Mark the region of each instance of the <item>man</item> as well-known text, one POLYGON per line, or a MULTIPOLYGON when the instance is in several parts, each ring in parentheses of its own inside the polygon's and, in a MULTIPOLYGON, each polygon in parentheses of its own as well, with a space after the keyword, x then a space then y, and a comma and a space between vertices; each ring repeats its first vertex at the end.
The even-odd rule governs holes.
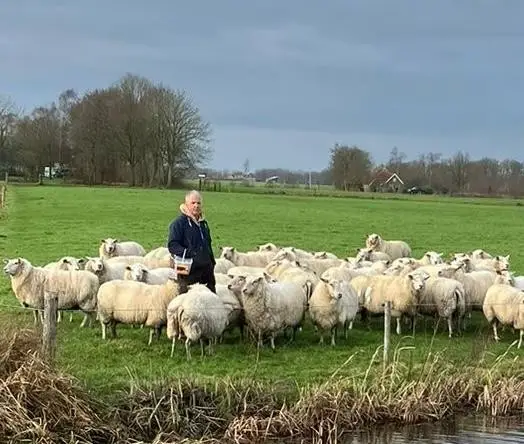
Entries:
POLYGON ((186 292, 188 285, 196 283, 201 283, 207 286, 211 291, 216 292, 216 283, 214 273, 215 260, 212 248, 212 241, 209 226, 203 216, 202 207, 202 199, 200 194, 197 190, 192 190, 186 194, 184 203, 180 205, 181 214, 169 225, 168 243, 167 247, 171 255, 182 257, 185 250, 185 257, 193 259, 189 275, 178 274, 178 280, 180 287, 180 293, 186 292))

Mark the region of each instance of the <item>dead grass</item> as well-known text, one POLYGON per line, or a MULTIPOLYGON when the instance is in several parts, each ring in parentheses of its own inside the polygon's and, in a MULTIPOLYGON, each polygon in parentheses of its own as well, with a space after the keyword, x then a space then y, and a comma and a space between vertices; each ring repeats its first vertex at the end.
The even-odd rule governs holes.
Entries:
POLYGON ((344 431, 379 423, 408 424, 443 419, 458 413, 482 413, 493 416, 524 414, 524 371, 518 358, 508 367, 508 358, 502 355, 490 369, 453 367, 442 355, 429 353, 422 368, 411 368, 408 360, 402 359, 402 350, 397 350, 392 365, 385 371, 372 360, 366 372, 350 378, 334 375, 322 384, 297 388, 270 386, 252 380, 211 382, 188 379, 149 384, 138 383, 130 378, 129 391, 122 393, 109 405, 91 398, 86 390, 75 380, 51 367, 39 355, 39 331, 6 326, 0 345, 0 442, 62 443, 172 443, 259 442, 269 439, 306 440, 316 442, 335 442, 344 431))

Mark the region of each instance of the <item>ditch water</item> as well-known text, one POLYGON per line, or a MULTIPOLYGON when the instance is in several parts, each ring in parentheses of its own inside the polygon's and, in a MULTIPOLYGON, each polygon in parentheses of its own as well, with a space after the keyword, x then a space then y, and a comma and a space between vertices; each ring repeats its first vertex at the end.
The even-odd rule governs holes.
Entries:
POLYGON ((524 417, 497 419, 482 417, 460 417, 453 420, 448 420, 435 423, 412 426, 403 426, 392 425, 375 427, 370 430, 351 432, 338 441, 338 444, 456 444, 524 444, 524 417))

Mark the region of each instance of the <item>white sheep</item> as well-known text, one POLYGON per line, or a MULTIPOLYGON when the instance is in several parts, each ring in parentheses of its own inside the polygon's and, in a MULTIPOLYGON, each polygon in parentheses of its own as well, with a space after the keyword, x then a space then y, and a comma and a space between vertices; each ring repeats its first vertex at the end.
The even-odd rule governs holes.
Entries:
POLYGON ((235 264, 229 260, 224 258, 218 258, 215 265, 214 270, 215 273, 220 273, 227 274, 228 270, 233 267, 235 266, 235 264))
POLYGON ((313 258, 318 259, 338 259, 338 256, 333 253, 325 251, 316 251, 318 252, 313 252, 313 258))
POLYGON ((230 278, 239 275, 259 275, 265 271, 265 267, 249 266, 234 266, 228 270, 227 274, 230 278))
POLYGON ((149 337, 148 346, 152 343, 154 332, 159 339, 163 327, 166 323, 166 312, 168 304, 179 294, 179 286, 175 279, 170 279, 163 285, 153 285, 135 281, 118 279, 108 281, 100 285, 97 297, 97 306, 98 316, 102 329, 102 339, 106 339, 107 324, 111 327, 112 336, 116 338, 116 323, 143 325, 151 328, 149 337))
POLYGON ((258 339, 258 345, 262 346, 262 337, 264 333, 269 334, 271 347, 274 351, 275 347, 274 340, 276 333, 289 327, 293 329, 293 339, 297 330, 302 325, 307 307, 307 300, 306 291, 300 285, 290 282, 278 282, 272 283, 268 282, 269 277, 248 275, 242 291, 242 301, 246 322, 258 339))
POLYGON ((170 256, 166 256, 162 258, 145 258, 144 256, 128 255, 123 256, 115 256, 105 260, 107 263, 112 264, 116 263, 121 264, 131 265, 137 263, 143 264, 144 265, 151 269, 160 268, 174 268, 174 264, 173 260, 170 256))
POLYGON ((381 275, 366 277, 361 276, 354 279, 351 284, 354 285, 355 280, 364 278, 369 279, 366 291, 365 290, 363 307, 368 312, 376 314, 383 313, 386 302, 391 302, 391 317, 396 318, 397 324, 396 333, 401 335, 401 317, 406 314, 413 320, 417 314, 417 310, 420 294, 424 288, 428 275, 420 274, 410 273, 404 276, 389 276, 381 275))
POLYGON ((85 266, 85 270, 90 272, 94 274, 98 277, 100 284, 113 280, 119 279, 123 279, 126 271, 127 264, 124 262, 114 262, 110 260, 106 259, 102 257, 87 257, 87 261, 85 266))
POLYGON ((157 285, 164 284, 172 276, 173 280, 176 273, 173 268, 166 268, 168 267, 161 268, 151 269, 141 264, 126 265, 123 280, 132 280, 142 282, 149 284, 153 284, 157 285))
MULTIPOLYGON (((435 277, 428 275, 424 287, 420 292, 417 309, 420 314, 433 316, 437 316, 447 321, 449 338, 451 338, 453 333, 453 321, 455 321, 457 331, 460 331, 460 326, 465 314, 465 290, 463 284, 453 279, 441 277, 435 277)), ((415 274, 426 273, 423 271, 415 270, 415 274)))
POLYGON ((171 258, 171 255, 167 247, 158 247, 154 249, 145 254, 144 257, 146 259, 164 259, 167 257, 171 258))
POLYGON ((226 285, 230 282, 231 278, 231 277, 226 274, 220 273, 215 272, 214 275, 216 284, 222 284, 226 285))
POLYGON ((220 257, 224 258, 232 262, 237 266, 241 266, 264 267, 270 262, 275 253, 271 252, 254 251, 242 252, 238 251, 235 247, 227 247, 222 247, 222 248, 220 257))
MULTIPOLYGON (((64 256, 57 261, 46 264, 43 268, 49 270, 61 269, 62 270, 83 270, 85 267, 85 258, 77 258, 70 256, 64 256)), ((61 322, 62 314, 62 310, 58 310, 57 322, 61 322)), ((69 318, 69 322, 72 322, 73 318, 73 315, 71 311, 69 318)))
POLYGON ((373 233, 366 236, 366 247, 378 251, 388 254, 392 260, 402 257, 411 257, 411 249, 408 243, 404 241, 400 240, 386 240, 382 238, 379 234, 373 233))
POLYGON ((102 239, 99 248, 99 257, 109 258, 117 256, 124 256, 129 255, 144 256, 146 252, 143 246, 138 243, 134 241, 120 241, 117 239, 109 238, 105 238, 107 239, 102 239))
POLYGON ((272 260, 278 260, 287 259, 293 261, 301 261, 307 259, 313 259, 313 254, 302 249, 294 247, 283 247, 273 256, 272 260))
POLYGON ((323 330, 331 330, 331 345, 335 347, 335 339, 338 326, 342 327, 347 339, 348 328, 350 328, 359 308, 358 296, 356 292, 347 281, 336 279, 330 279, 322 278, 314 290, 309 301, 309 305, 308 312, 314 326, 319 330, 320 338, 320 344, 324 343, 323 330))
POLYGON ((319 277, 311 270, 306 266, 304 266, 295 261, 290 261, 286 259, 285 260, 273 261, 266 266, 266 272, 280 282, 294 282, 302 286, 309 282, 310 282, 312 288, 318 283, 319 277))
POLYGON ((362 261, 366 261, 375 262, 380 260, 385 261, 391 262, 391 258, 388 254, 380 251, 376 251, 372 248, 357 248, 357 253, 355 257, 357 263, 362 261))
POLYGON ((494 284, 498 274, 493 271, 483 270, 474 271, 467 273, 463 270, 464 264, 456 266, 450 265, 442 269, 438 273, 438 277, 445 277, 457 280, 463 284, 465 290, 466 312, 470 318, 472 311, 481 311, 483 306, 486 293, 490 286, 494 284))
POLYGON ((270 252, 277 253, 279 250, 280 252, 280 247, 277 246, 273 243, 267 243, 258 246, 257 251, 264 252, 270 252))
POLYGON ((524 337, 524 291, 507 284, 494 284, 487 290, 483 304, 483 312, 487 320, 492 326, 495 340, 500 341, 496 327, 500 324, 507 325, 512 325, 514 329, 520 330, 520 336, 517 348, 521 348, 524 337))
POLYGON ((200 284, 194 284, 189 287, 183 298, 179 297, 171 301, 167 308, 167 318, 169 319, 168 336, 173 342, 171 356, 173 353, 177 330, 181 331, 186 338, 185 344, 187 360, 191 359, 190 347, 192 342, 200 341, 202 348, 202 357, 203 355, 203 340, 208 338, 210 350, 213 341, 222 335, 228 324, 230 314, 233 310, 233 306, 224 302, 219 296, 208 289, 207 286, 200 284))
POLYGON ((37 312, 42 322, 42 311, 44 307, 44 286, 49 270, 46 270, 42 267, 33 266, 30 261, 21 257, 12 259, 4 260, 5 264, 3 271, 10 276, 11 286, 15 296, 22 306, 26 307, 33 308, 34 322, 38 321, 37 316, 37 312))
POLYGON ((56 295, 58 299, 58 304, 57 308, 60 310, 67 310, 78 309, 84 312, 84 319, 79 327, 84 327, 88 320, 90 326, 95 315, 97 303, 97 293, 100 285, 97 276, 90 272, 85 270, 49 270, 44 285, 44 292, 52 295, 56 295))

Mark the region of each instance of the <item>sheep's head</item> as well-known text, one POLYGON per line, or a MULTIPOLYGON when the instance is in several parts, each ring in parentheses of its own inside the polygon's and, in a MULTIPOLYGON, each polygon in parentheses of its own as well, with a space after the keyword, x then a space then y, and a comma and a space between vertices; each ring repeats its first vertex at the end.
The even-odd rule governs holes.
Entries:
POLYGON ((329 257, 328 253, 325 251, 318 251, 313 253, 313 258, 318 259, 328 259, 329 257))
POLYGON ((493 257, 488 253, 482 249, 477 249, 473 251, 468 255, 473 259, 489 259, 493 257))
POLYGON ((240 294, 246 282, 246 276, 240 275, 236 275, 238 276, 233 277, 229 283, 227 284, 227 288, 231 291, 236 294, 240 294))
POLYGON ((374 251, 370 248, 365 247, 367 248, 357 248, 357 253, 355 257, 355 258, 357 262, 370 260, 372 251, 374 251))
POLYGON ((344 294, 348 292, 348 286, 350 285, 347 281, 338 279, 329 278, 323 275, 321 278, 325 285, 332 301, 337 301, 341 299, 344 295, 344 294))
POLYGON ((105 267, 104 259, 100 257, 88 257, 88 261, 86 262, 85 269, 92 272, 96 274, 100 274, 104 271, 105 267))
POLYGON ((465 271, 466 271, 470 270, 471 266, 471 261, 469 257, 467 256, 462 256, 458 257, 456 254, 454 258, 450 261, 450 265, 454 266, 455 267, 461 268, 465 271))
POLYGON ((233 260, 235 257, 236 250, 235 247, 229 247, 225 246, 227 247, 222 247, 221 251, 221 255, 220 257, 224 258, 232 262, 234 262, 233 260))
POLYGON ((258 246, 258 251, 261 252, 275 252, 279 251, 279 249, 275 244, 271 243, 267 243, 258 246))
POLYGON ((11 276, 15 276, 20 273, 23 269, 26 262, 28 262, 24 259, 19 257, 17 258, 6 260, 8 259, 4 260, 5 265, 6 264, 3 268, 4 273, 11 276))
POLYGON ((104 246, 104 251, 109 254, 111 254, 115 251, 118 240, 116 239, 110 238, 106 238, 101 241, 104 246))
POLYGON ((58 262, 58 268, 62 270, 64 270, 77 271, 81 269, 79 262, 76 258, 68 256, 64 257, 62 257, 58 262))
POLYGON ((427 251, 424 255, 427 259, 430 265, 436 265, 441 264, 444 262, 442 258, 443 254, 444 253, 438 253, 434 251, 427 251))
POLYGON ((410 280, 411 286, 415 293, 416 294, 418 294, 424 289, 425 285, 427 279, 429 279, 430 275, 423 271, 417 271, 419 272, 414 272, 407 274, 407 276, 410 280))
POLYGON ((379 234, 373 233, 369 234, 366 238, 366 247, 372 249, 374 249, 379 246, 382 239, 381 238, 379 234))
POLYGON ((266 265, 265 269, 267 273, 271 274, 273 273, 282 265, 283 261, 279 260, 273 260, 266 265))
POLYGON ((128 271, 128 274, 131 279, 132 280, 140 282, 145 282, 147 281, 148 271, 149 271, 144 265, 137 263, 134 264, 125 266, 127 271, 128 271))
POLYGON ((507 270, 498 270, 496 271, 497 275, 496 279, 494 283, 497 284, 504 284, 514 286, 515 282, 513 275, 507 270))
POLYGON ((499 271, 508 271, 510 266, 509 261, 510 255, 506 255, 508 256, 495 256, 495 261, 494 266, 495 270, 499 271))
POLYGON ((292 247, 288 247, 290 248, 285 248, 280 250, 279 252, 275 254, 273 260, 287 260, 291 261, 296 260, 296 255, 294 252, 294 248, 292 247))
POLYGON ((249 297, 254 296, 261 287, 265 284, 265 280, 263 275, 247 275, 246 278, 245 284, 242 289, 242 295, 249 297))

